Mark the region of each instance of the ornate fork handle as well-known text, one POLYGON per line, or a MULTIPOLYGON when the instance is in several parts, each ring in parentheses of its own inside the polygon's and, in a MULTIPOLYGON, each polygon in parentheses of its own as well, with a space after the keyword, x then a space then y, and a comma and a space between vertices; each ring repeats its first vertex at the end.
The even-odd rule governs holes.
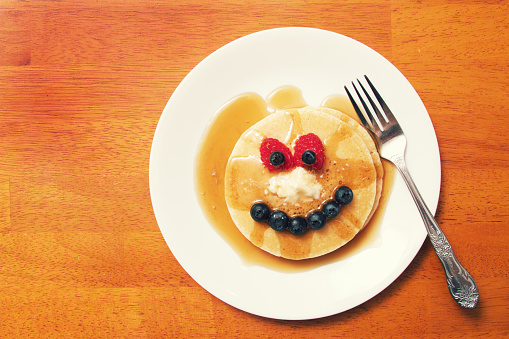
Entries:
POLYGON ((442 264, 445 271, 447 284, 451 295, 461 306, 471 309, 475 308, 479 298, 477 285, 469 273, 463 267, 456 258, 449 242, 426 205, 411 177, 407 169, 403 154, 397 154, 390 159, 396 166, 401 174, 415 202, 422 217, 431 242, 442 264))

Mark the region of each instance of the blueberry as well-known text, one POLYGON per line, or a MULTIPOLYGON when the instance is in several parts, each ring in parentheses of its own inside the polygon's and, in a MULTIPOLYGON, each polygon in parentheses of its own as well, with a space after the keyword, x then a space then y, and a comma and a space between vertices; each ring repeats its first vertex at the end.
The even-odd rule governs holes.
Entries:
POLYGON ((340 205, 337 201, 333 200, 329 200, 331 201, 327 201, 322 207, 322 210, 324 214, 327 218, 332 218, 338 215, 340 211, 340 205))
POLYGON ((275 151, 270 154, 269 160, 272 165, 276 167, 279 166, 280 166, 285 162, 285 158, 284 154, 280 151, 275 151))
POLYGON ((315 229, 313 230, 318 230, 324 227, 326 223, 326 218, 325 214, 321 211, 314 211, 309 214, 307 218, 307 222, 310 228, 315 229))
POLYGON ((270 227, 277 231, 282 231, 286 228, 288 227, 289 222, 289 218, 286 213, 283 212, 278 210, 276 210, 269 214, 268 222, 270 227))
POLYGON ((306 219, 300 216, 296 216, 291 219, 288 228, 291 233, 295 235, 301 235, 305 232, 307 228, 307 224, 306 219))
POLYGON ((342 186, 337 189, 335 193, 335 199, 338 203, 342 205, 346 205, 350 203, 351 202, 353 198, 353 194, 352 190, 348 187, 346 186, 342 186))
POLYGON ((303 162, 307 165, 313 165, 316 161, 317 160, 316 153, 310 150, 306 150, 302 155, 301 158, 303 162))
POLYGON ((250 212, 252 219, 258 222, 263 222, 267 220, 269 218, 270 212, 268 205, 262 202, 258 202, 260 203, 255 203, 251 208, 250 212))

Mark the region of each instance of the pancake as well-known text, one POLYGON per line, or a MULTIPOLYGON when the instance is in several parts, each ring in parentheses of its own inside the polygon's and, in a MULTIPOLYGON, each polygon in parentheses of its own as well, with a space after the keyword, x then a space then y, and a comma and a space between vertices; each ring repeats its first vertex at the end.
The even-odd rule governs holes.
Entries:
POLYGON ((320 256, 335 250, 348 242, 364 227, 376 208, 380 195, 379 185, 383 174, 377 168, 381 163, 371 138, 363 128, 352 119, 340 112, 326 108, 307 107, 300 109, 294 109, 273 113, 251 127, 240 137, 231 154, 227 164, 225 178, 225 199, 232 219, 241 233, 255 245, 272 254, 290 259, 304 259, 320 256), (325 150, 325 162, 321 170, 296 168, 295 170, 313 180, 313 186, 319 189, 296 200, 289 196, 280 195, 271 185, 271 179, 294 173, 270 172, 260 160, 260 144, 266 138, 276 138, 292 150, 295 142, 299 136, 313 132, 321 139, 325 150), (250 208, 256 201, 263 201, 273 209, 282 210, 290 216, 299 215, 304 216, 311 211, 319 209, 323 202, 331 199, 336 188, 342 185, 350 187, 355 195, 351 204, 342 207, 338 216, 327 220, 325 227, 319 230, 308 229, 306 233, 300 236, 293 235, 288 231, 274 231, 267 223, 254 221, 250 214, 250 208))

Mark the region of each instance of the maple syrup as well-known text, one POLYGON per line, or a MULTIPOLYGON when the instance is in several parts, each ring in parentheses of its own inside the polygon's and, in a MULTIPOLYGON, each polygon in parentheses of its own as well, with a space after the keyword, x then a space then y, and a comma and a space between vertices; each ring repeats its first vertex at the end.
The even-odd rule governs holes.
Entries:
MULTIPOLYGON (((378 246, 380 227, 395 176, 395 166, 382 158, 384 170, 384 179, 382 192, 378 208, 365 228, 348 243, 335 251, 319 257, 301 260, 291 260, 275 256, 255 246, 251 241, 256 243, 256 239, 248 240, 238 229, 231 218, 225 200, 224 176, 228 159, 236 143, 244 131, 269 114, 268 107, 276 110, 294 108, 299 108, 307 106, 298 87, 288 85, 276 89, 265 100, 256 93, 248 93, 242 94, 232 99, 220 108, 213 118, 203 136, 197 157, 195 172, 195 180, 198 199, 207 219, 219 234, 239 255, 246 265, 259 265, 270 269, 289 272, 308 270, 341 260, 366 249, 378 246)), ((348 98, 340 94, 329 96, 322 102, 322 106, 342 111, 358 121, 355 111, 348 98)))
POLYGON ((300 89, 294 86, 290 85, 285 85, 287 86, 282 86, 273 91, 267 98, 267 105, 272 108, 276 110, 280 110, 294 108, 301 108, 307 106, 300 89))

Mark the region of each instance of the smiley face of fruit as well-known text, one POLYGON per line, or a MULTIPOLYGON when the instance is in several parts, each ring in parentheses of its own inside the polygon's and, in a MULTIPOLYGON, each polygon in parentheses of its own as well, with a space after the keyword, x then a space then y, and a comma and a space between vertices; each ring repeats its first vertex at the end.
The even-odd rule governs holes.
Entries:
MULTIPOLYGON (((283 231, 287 229, 294 235, 301 235, 305 233, 308 227, 314 230, 320 230, 326 225, 327 219, 336 217, 339 213, 342 205, 347 205, 353 200, 353 192, 348 186, 340 186, 335 191, 333 200, 324 201, 320 209, 311 211, 305 216, 294 216, 290 217, 284 212, 276 209, 272 211, 266 203, 262 202, 257 202, 252 205, 250 213, 252 218, 257 222, 267 222, 271 228, 277 231, 283 231)), ((325 161, 325 156, 324 147, 319 137, 312 133, 308 133, 299 137, 295 142, 294 153, 284 144, 278 140, 273 138, 265 138, 260 145, 260 158, 265 167, 271 172, 276 172, 289 171, 296 167, 302 167, 309 170, 321 170, 325 161)))

